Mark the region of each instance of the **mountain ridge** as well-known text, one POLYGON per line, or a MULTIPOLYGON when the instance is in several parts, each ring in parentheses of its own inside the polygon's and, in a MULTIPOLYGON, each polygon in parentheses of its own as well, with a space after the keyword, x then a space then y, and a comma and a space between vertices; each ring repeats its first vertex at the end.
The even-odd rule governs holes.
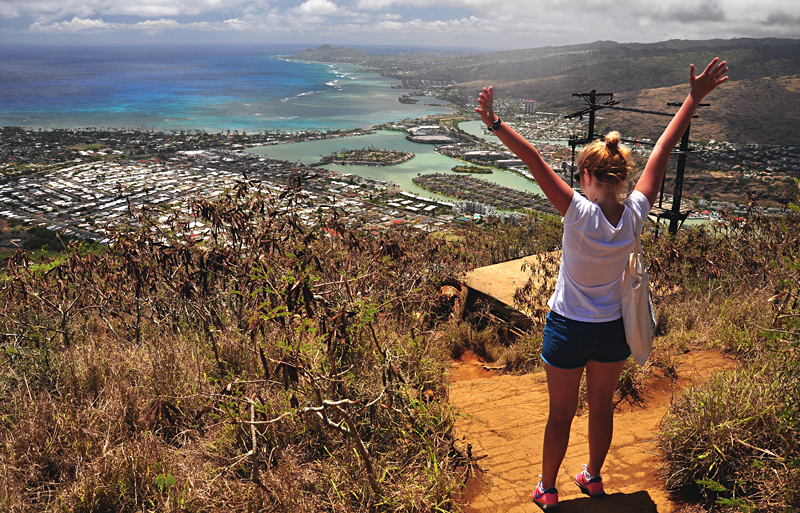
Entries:
MULTIPOLYGON (((724 106, 715 117, 714 126, 706 130, 700 125, 697 134, 702 139, 711 134, 728 137, 734 142, 789 144, 797 143, 800 130, 800 40, 773 38, 740 38, 701 40, 671 40, 654 43, 624 43, 601 41, 585 44, 468 54, 410 53, 387 55, 375 55, 359 50, 332 47, 299 54, 293 57, 325 62, 345 62, 379 68, 382 74, 400 80, 406 89, 436 89, 463 106, 473 104, 479 90, 485 85, 493 85, 498 98, 535 99, 541 108, 563 113, 581 108, 571 94, 592 91, 611 92, 629 108, 643 108, 644 103, 654 106, 650 96, 664 101, 657 110, 664 110, 666 101, 682 101, 688 91, 689 64, 694 62, 699 72, 716 55, 729 62, 730 83, 708 99, 724 106)), ((602 114, 613 124, 629 120, 632 115, 606 111, 602 114)), ((646 130, 643 125, 636 135, 653 138, 662 129, 646 130)), ((659 121, 652 126, 663 128, 659 121)))

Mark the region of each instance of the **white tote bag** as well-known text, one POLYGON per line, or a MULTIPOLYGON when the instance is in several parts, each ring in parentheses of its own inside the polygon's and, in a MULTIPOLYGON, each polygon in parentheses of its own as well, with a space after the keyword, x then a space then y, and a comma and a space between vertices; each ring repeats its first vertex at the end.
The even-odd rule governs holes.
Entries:
POLYGON ((655 332, 656 324, 649 287, 649 275, 644 269, 640 236, 637 236, 628 264, 625 269, 622 280, 622 313, 627 341, 632 353, 632 358, 640 365, 644 365, 652 349, 655 332))

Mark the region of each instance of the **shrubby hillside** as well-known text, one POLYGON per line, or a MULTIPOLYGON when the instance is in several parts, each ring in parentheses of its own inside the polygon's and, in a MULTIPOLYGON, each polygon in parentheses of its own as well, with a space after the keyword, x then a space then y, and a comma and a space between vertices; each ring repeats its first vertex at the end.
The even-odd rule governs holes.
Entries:
MULTIPOLYGON (((446 371, 452 358, 469 349, 507 372, 520 373, 540 369, 541 323, 524 333, 492 318, 480 305, 461 320, 456 301, 459 275, 471 268, 558 249, 562 227, 557 219, 535 216, 516 224, 469 225, 448 235, 402 229, 373 234, 333 210, 306 224, 297 216, 304 176, 299 174, 292 186, 278 194, 265 192, 257 182, 245 182, 212 202, 198 197, 183 211, 137 211, 113 236, 113 244, 103 252, 72 244, 59 259, 33 263, 22 250, 5 260, 0 287, 0 503, 6 511, 338 511, 456 511, 455 494, 476 462, 467 441, 454 438, 446 371), (210 229, 201 236, 196 231, 198 222, 210 229)), ((796 484, 800 474, 799 354, 800 331, 800 212, 785 216, 733 218, 670 236, 648 230, 644 238, 645 257, 651 271, 660 327, 649 366, 626 368, 618 400, 635 400, 648 372, 675 373, 677 357, 694 348, 715 348, 739 359, 739 367, 677 395, 658 439, 665 486, 681 500, 695 502, 710 510, 790 511, 800 505, 796 484)), ((549 291, 529 288, 518 298, 541 311, 549 291)))
POLYGON ((445 370, 451 354, 438 335, 448 321, 453 300, 439 291, 467 268, 552 249, 558 242, 555 221, 538 217, 527 223, 467 230, 457 242, 414 230, 395 230, 375 236, 359 228, 358 219, 342 218, 337 211, 305 224, 294 209, 303 200, 300 174, 294 186, 277 195, 265 192, 256 182, 245 183, 213 203, 199 197, 188 205, 189 215, 178 211, 136 211, 105 251, 89 251, 73 242, 57 261, 32 262, 23 250, 6 259, 0 283, 0 445, 0 504, 9 511, 362 511, 427 511, 451 508, 451 496, 472 463, 468 448, 453 439, 445 370), (201 239, 194 231, 198 221, 211 229, 201 239))

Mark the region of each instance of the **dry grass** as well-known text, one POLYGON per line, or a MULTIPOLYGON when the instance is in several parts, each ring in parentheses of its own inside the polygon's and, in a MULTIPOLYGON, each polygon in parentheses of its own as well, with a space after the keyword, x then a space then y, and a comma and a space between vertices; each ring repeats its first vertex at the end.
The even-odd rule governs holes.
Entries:
POLYGON ((704 383, 690 385, 674 403, 662 424, 657 444, 666 458, 662 473, 667 488, 683 501, 695 501, 714 511, 793 511, 800 505, 796 482, 800 475, 800 460, 795 456, 800 448, 800 420, 796 403, 800 387, 798 369, 800 338, 798 280, 800 266, 797 216, 780 219, 749 219, 750 226, 730 226, 712 238, 690 234, 686 238, 702 244, 702 253, 694 245, 681 247, 680 241, 668 241, 659 246, 667 251, 667 257, 654 257, 656 265, 663 265, 673 251, 696 263, 693 267, 677 259, 661 269, 669 275, 661 279, 673 286, 660 306, 664 345, 671 353, 655 358, 668 369, 670 356, 692 348, 719 348, 741 360, 742 368, 717 374, 704 383))
POLYGON ((666 487, 686 497, 700 497, 708 503, 723 506, 740 506, 747 510, 788 511, 796 501, 796 483, 800 473, 793 459, 800 441, 797 425, 786 420, 786 406, 796 400, 796 383, 787 382, 783 373, 767 368, 750 367, 744 370, 726 371, 715 376, 707 383, 690 386, 673 405, 669 414, 663 421, 658 442, 667 459, 664 474, 666 487))
POLYGON ((9 259, 0 288, 3 364, 0 374, 0 444, 0 503, 4 510, 145 511, 255 511, 427 511, 447 505, 469 460, 454 447, 444 371, 448 355, 430 339, 440 320, 435 304, 441 283, 463 271, 466 252, 421 233, 366 235, 334 215, 312 227, 302 226, 293 207, 298 189, 274 198, 244 186, 216 203, 194 202, 195 215, 213 227, 213 235, 201 245, 187 237, 185 219, 176 213, 167 231, 151 222, 159 212, 141 212, 131 230, 118 232, 112 251, 89 255, 74 248, 51 272, 31 265, 22 252, 9 259))
MULTIPOLYGON (((465 228, 454 241, 410 231, 371 236, 335 213, 307 227, 296 216, 300 187, 274 198, 245 184, 216 203, 194 201, 193 215, 213 228, 203 244, 189 238, 187 219, 175 212, 168 230, 152 221, 160 212, 140 212, 129 229, 118 232, 112 250, 95 255, 72 247, 57 264, 33 266, 21 252, 8 259, 0 287, 0 509, 11 511, 427 511, 452 509, 450 498, 470 462, 454 442, 444 373, 450 358, 468 349, 517 373, 537 368, 542 335, 535 330, 521 338, 479 316, 473 324, 451 322, 439 296, 440 288, 471 267, 553 250, 560 240, 556 222, 537 218, 523 224, 465 228)), ((690 230, 675 238, 646 239, 663 327, 653 362, 668 372, 684 347, 720 347, 750 362, 763 362, 779 344, 797 309, 797 270, 784 259, 800 253, 795 219, 722 227, 714 234, 690 230)), ((742 384, 777 399, 775 373, 787 370, 772 366, 729 382, 730 395, 742 384)), ((695 483, 716 482, 730 495, 744 475, 739 467, 730 473, 692 474, 695 483), (734 475, 733 483, 714 480, 734 475)), ((784 467, 767 466, 763 473, 795 468, 781 450, 741 430, 736 438, 781 456, 784 467)), ((706 420, 704 392, 699 389, 684 409, 706 420)), ((635 398, 642 377, 629 368, 621 394, 635 398)), ((796 410, 782 409, 782 421, 780 433, 797 433, 796 410)), ((692 438, 675 429, 674 438, 721 443, 715 436, 692 438)), ((790 492, 761 494, 791 504, 790 492)), ((791 386, 783 397, 797 397, 796 379, 791 386)), ((740 457, 731 451, 718 465, 740 457)))

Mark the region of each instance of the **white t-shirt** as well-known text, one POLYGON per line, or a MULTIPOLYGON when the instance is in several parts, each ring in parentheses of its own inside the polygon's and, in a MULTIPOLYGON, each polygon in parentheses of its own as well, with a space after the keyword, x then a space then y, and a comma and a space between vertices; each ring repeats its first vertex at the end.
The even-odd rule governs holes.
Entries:
POLYGON ((576 192, 562 221, 564 225, 561 265, 555 291, 547 305, 557 313, 569 319, 587 322, 606 322, 621 318, 621 284, 622 276, 635 240, 643 228, 644 221, 650 210, 649 200, 641 193, 635 190, 624 202, 624 211, 617 226, 613 226, 605 217, 600 207, 576 192))

